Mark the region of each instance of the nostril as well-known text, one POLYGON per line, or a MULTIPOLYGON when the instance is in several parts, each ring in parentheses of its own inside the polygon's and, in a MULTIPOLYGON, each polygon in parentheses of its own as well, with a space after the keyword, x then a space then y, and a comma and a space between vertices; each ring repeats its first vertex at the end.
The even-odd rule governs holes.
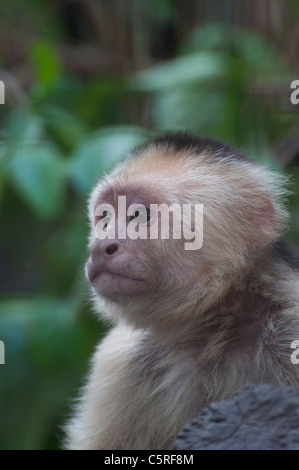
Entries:
POLYGON ((106 254, 111 255, 115 253, 118 249, 118 245, 114 243, 114 244, 109 245, 106 249, 106 254))

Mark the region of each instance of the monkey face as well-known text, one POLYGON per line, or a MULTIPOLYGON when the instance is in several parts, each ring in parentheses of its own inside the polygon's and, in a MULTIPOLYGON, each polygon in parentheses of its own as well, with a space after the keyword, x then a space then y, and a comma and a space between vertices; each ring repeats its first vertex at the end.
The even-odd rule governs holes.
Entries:
POLYGON ((91 224, 90 257, 86 266, 86 273, 96 296, 121 304, 132 306, 137 305, 144 310, 165 312, 160 305, 167 298, 167 308, 170 312, 172 305, 185 311, 209 296, 209 292, 216 292, 224 289, 228 279, 237 278, 258 261, 261 251, 274 241, 287 218, 284 210, 270 194, 275 194, 276 178, 259 167, 217 147, 213 153, 212 143, 202 150, 186 148, 182 150, 156 143, 140 149, 97 184, 90 198, 89 211, 91 224), (183 209, 184 204, 203 205, 203 244, 196 250, 185 250, 188 239, 183 232, 181 237, 175 237, 177 227, 181 229, 184 222, 183 209), (168 208, 176 203, 181 211, 179 217, 173 219, 169 238, 163 235, 163 224, 159 225, 158 237, 151 237, 152 218, 161 223, 161 215, 151 207, 165 204, 168 208), (141 214, 143 222, 137 230, 131 226, 141 214), (97 236, 96 229, 100 225, 106 237, 97 236), (119 197, 126 198, 122 207, 119 203, 119 197), (140 236, 134 237, 134 230, 138 232, 140 236))
MULTIPOLYGON (((130 175, 114 178, 108 182, 102 182, 93 194, 90 203, 90 215, 92 228, 90 242, 90 257, 87 262, 86 273, 95 293, 118 302, 123 302, 136 297, 138 301, 141 295, 144 299, 160 294, 175 295, 186 285, 190 286, 192 277, 197 280, 203 264, 198 257, 198 253, 185 251, 186 234, 183 230, 183 222, 187 212, 183 208, 184 199, 178 199, 173 192, 165 192, 165 180, 148 174, 141 185, 142 174, 133 174, 129 171, 130 175), (194 265, 196 258, 198 262, 194 265)), ((189 222, 189 233, 194 224, 189 222)))
MULTIPOLYGON (((165 221, 158 204, 146 205, 135 203, 128 206, 125 200, 122 208, 109 203, 106 195, 101 193, 97 201, 102 203, 96 206, 91 241, 90 246, 90 256, 86 265, 86 274, 95 292, 113 300, 143 295, 145 297, 161 290, 176 290, 189 277, 188 270, 183 269, 186 263, 183 253, 183 239, 170 239, 174 233, 174 221, 181 229, 181 207, 177 205, 178 214, 173 214, 167 225, 168 233, 165 233, 165 221), (178 265, 177 261, 178 257, 184 261, 178 265), (102 210, 98 211, 99 206, 102 206, 102 210), (156 219, 156 228, 153 223, 156 219), (155 206, 156 211, 151 207, 155 206)), ((129 188, 126 192, 129 199, 136 201, 137 193, 132 199, 132 192, 129 188)), ((124 195, 117 198, 127 199, 124 195)), ((146 194, 143 189, 142 198, 146 194)), ((169 207, 165 203, 164 210, 169 207)))

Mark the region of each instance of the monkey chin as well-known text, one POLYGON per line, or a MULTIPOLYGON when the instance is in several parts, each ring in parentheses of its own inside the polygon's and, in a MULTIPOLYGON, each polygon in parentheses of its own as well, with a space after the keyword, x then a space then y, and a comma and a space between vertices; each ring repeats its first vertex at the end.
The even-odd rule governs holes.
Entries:
POLYGON ((127 276, 121 275, 117 273, 105 272, 100 272, 94 279, 90 280, 92 287, 96 294, 100 295, 107 298, 111 300, 119 301, 120 298, 123 298, 137 296, 147 291, 147 284, 144 280, 127 276))

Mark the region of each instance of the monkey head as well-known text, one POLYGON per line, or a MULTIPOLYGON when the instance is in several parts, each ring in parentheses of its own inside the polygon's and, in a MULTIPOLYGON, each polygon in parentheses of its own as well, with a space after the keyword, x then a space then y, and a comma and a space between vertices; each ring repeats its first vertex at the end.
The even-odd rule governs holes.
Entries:
POLYGON ((135 149, 128 158, 97 184, 91 195, 89 203, 89 214, 91 227, 90 244, 90 257, 87 262, 86 271, 93 290, 97 307, 109 316, 118 317, 121 305, 122 317, 127 311, 127 319, 139 327, 151 327, 155 315, 159 315, 158 325, 165 325, 174 311, 181 319, 195 311, 205 310, 224 294, 233 281, 249 273, 251 267, 259 262, 260 254, 271 246, 284 230, 288 216, 280 201, 284 185, 283 177, 251 161, 238 150, 216 140, 196 137, 183 133, 176 133, 163 136, 135 149), (164 224, 162 220, 161 205, 169 209, 173 204, 178 210, 169 211, 168 235, 163 234, 164 224), (151 230, 156 222, 158 236, 153 238, 151 230), (196 249, 191 248, 190 233, 194 235, 196 249), (97 235, 97 228, 102 228, 102 238, 97 235), (183 207, 191 207, 190 211, 184 211, 183 207), (202 230, 203 238, 195 229, 202 230), (197 220, 196 215, 202 215, 201 220, 197 220), (189 230, 183 231, 187 223, 189 230), (202 212, 195 212, 202 206, 202 212))

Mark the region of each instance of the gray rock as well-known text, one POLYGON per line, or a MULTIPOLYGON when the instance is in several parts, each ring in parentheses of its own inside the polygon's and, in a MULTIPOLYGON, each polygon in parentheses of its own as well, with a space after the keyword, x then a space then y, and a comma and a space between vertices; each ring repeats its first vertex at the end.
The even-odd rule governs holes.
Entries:
POLYGON ((282 388, 265 385, 252 386, 234 396, 232 400, 212 403, 180 433, 175 443, 174 450, 299 450, 299 391, 291 388, 282 388))

